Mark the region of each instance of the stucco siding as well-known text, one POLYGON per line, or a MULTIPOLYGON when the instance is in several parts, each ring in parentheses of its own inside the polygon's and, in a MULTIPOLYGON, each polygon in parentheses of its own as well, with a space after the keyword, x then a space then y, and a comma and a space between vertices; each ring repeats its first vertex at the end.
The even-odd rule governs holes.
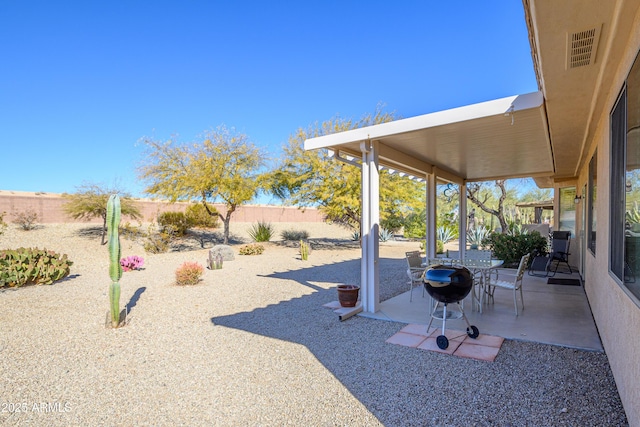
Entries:
POLYGON ((607 108, 598 119, 598 124, 589 149, 590 153, 586 157, 586 162, 582 165, 578 182, 578 188, 582 188, 588 178, 588 162, 597 147, 597 238, 596 257, 587 249, 585 256, 585 289, 605 350, 607 354, 630 425, 640 427, 640 340, 638 334, 640 323, 640 309, 633 297, 629 296, 618 282, 609 272, 609 207, 611 202, 610 191, 610 160, 609 113, 615 102, 633 62, 640 49, 640 17, 636 16, 634 27, 634 34, 630 37, 624 61, 617 68, 615 83, 603 95, 607 97, 607 108))

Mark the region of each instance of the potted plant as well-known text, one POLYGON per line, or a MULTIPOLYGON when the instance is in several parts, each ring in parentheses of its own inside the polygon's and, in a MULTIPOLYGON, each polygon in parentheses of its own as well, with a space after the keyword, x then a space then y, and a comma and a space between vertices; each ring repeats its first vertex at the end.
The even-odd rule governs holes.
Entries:
POLYGON ((342 307, 355 307, 358 300, 360 287, 356 285, 341 284, 337 286, 338 294, 338 298, 339 302, 342 307))

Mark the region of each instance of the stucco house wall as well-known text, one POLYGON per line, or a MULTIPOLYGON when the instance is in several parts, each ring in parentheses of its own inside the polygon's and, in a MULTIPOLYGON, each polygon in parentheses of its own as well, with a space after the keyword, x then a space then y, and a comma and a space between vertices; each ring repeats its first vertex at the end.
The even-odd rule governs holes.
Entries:
MULTIPOLYGON (((634 20, 634 31, 630 38, 623 62, 618 65, 615 82, 605 93, 608 107, 599 118, 597 127, 585 163, 581 165, 577 186, 579 193, 588 180, 588 164, 597 148, 597 223, 596 228, 597 236, 595 257, 588 248, 585 252, 585 267, 583 272, 585 279, 585 288, 598 329, 614 375, 616 383, 631 426, 640 426, 640 339, 638 339, 638 328, 640 324, 640 307, 633 298, 626 294, 622 287, 609 272, 609 208, 611 201, 609 188, 610 176, 610 142, 609 133, 610 125, 609 114, 618 96, 635 58, 640 50, 640 13, 634 20)), ((584 230, 579 209, 577 223, 584 230)))

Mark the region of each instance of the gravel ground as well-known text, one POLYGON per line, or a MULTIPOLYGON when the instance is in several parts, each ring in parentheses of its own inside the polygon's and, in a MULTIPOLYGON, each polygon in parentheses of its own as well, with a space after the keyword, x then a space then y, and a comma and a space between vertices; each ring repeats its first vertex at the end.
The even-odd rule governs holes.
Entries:
MULTIPOLYGON (((348 240, 345 230, 323 224, 278 225, 310 231, 315 248, 307 262, 300 261, 296 248, 270 242, 261 256, 238 256, 221 270, 205 271, 203 282, 190 288, 173 286, 174 271, 183 261, 205 262, 207 252, 196 239, 184 241, 177 251, 155 255, 145 254, 139 243, 122 240, 123 255, 142 255, 146 261, 144 270, 125 273, 122 282, 122 303, 129 311, 127 326, 115 330, 104 327, 108 303, 108 256, 93 226, 82 224, 56 224, 25 232, 11 227, 0 238, 0 248, 37 246, 68 254, 74 262, 70 278, 50 286, 34 286, 0 292, 0 405, 0 424, 51 426, 148 425, 163 426, 280 426, 284 425, 335 426, 615 426, 628 425, 605 354, 507 340, 493 364, 388 344, 384 341, 405 325, 358 317, 340 323, 334 313, 321 305, 336 299, 336 283, 359 283, 359 247, 348 240)), ((418 248, 416 243, 389 242, 380 246, 382 300, 407 289, 404 251, 418 248)), ((234 224, 234 247, 246 239, 247 224, 234 224)))

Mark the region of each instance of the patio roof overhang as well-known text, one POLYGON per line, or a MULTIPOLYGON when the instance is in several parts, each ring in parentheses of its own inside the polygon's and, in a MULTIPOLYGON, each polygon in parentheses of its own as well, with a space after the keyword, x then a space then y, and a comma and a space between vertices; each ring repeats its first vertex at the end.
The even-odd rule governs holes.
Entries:
POLYGON ((520 177, 553 177, 555 170, 554 157, 547 126, 547 118, 542 92, 534 92, 461 107, 319 137, 306 140, 304 146, 306 150, 325 148, 357 157, 361 156, 360 143, 373 140, 379 143, 379 165, 418 176, 434 174, 440 178, 458 183, 520 177))

